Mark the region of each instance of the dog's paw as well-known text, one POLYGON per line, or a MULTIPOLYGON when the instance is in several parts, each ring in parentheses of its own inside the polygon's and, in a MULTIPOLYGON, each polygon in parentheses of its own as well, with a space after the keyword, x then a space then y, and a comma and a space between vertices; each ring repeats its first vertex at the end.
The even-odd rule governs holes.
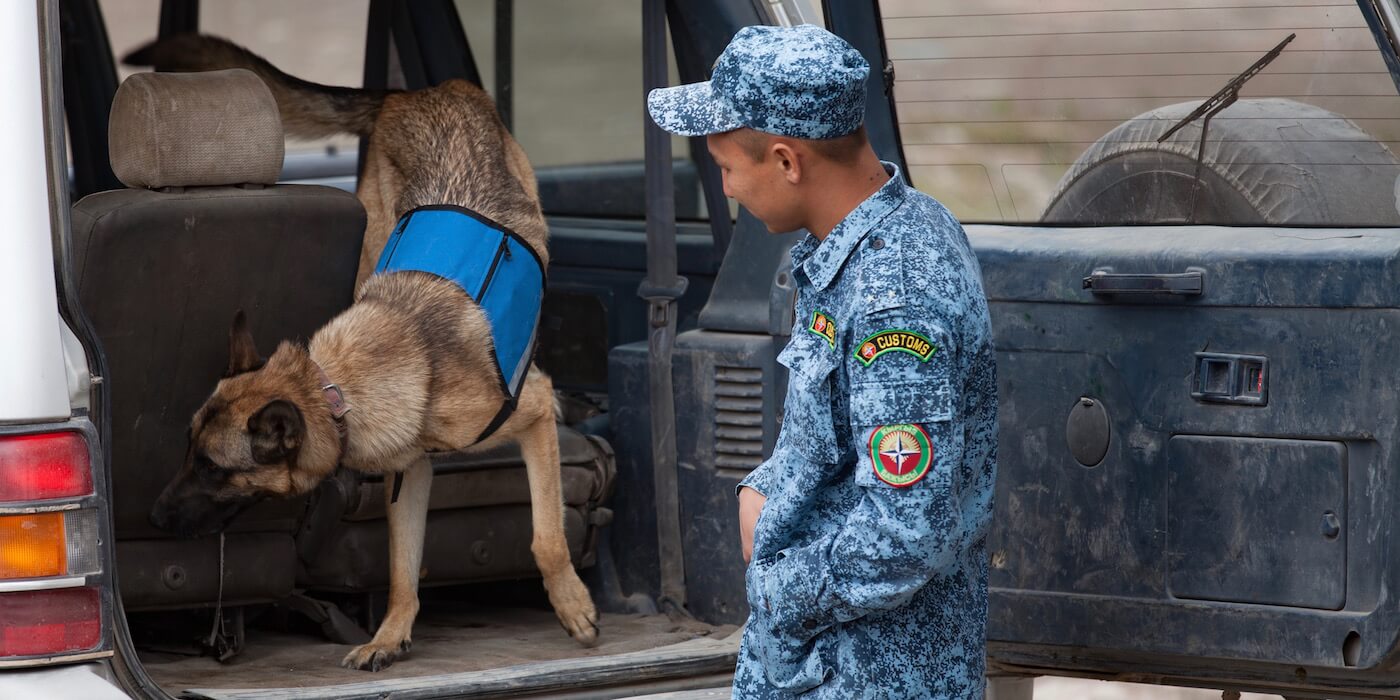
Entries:
POLYGON ((378 644, 371 642, 354 648, 347 654, 341 662, 341 666, 350 669, 378 672, 389 667, 400 657, 405 654, 411 649, 412 643, 411 639, 405 639, 398 643, 391 645, 378 644))
POLYGON ((547 585, 550 599, 562 626, 568 634, 584 646, 593 646, 597 641, 599 634, 597 626, 598 614, 586 587, 575 574, 571 576, 563 576, 547 585))
POLYGON ((597 612, 591 612, 586 616, 566 617, 562 611, 559 615, 560 624, 577 642, 586 647, 591 647, 597 644, 599 633, 597 625, 597 612))

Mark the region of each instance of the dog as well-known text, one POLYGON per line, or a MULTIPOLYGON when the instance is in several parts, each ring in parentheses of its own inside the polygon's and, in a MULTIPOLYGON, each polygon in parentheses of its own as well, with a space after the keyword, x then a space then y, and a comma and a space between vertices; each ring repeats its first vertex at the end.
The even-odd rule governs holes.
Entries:
POLYGON ((218 533, 240 512, 261 498, 305 495, 340 466, 385 477, 389 527, 391 576, 387 613, 371 641, 348 652, 341 666, 375 672, 387 667, 410 649, 432 473, 427 453, 471 446, 518 442, 525 460, 532 505, 532 550, 552 605, 566 632, 588 646, 598 637, 596 608, 572 565, 564 533, 561 478, 552 381, 526 358, 511 413, 503 409, 508 400, 493 348, 490 320, 462 286, 434 274, 409 270, 374 274, 377 259, 402 215, 421 207, 451 205, 466 208, 508 228, 533 252, 542 271, 547 263, 547 230, 532 169, 521 148, 504 127, 488 94, 461 79, 416 91, 377 91, 323 86, 288 76, 258 56, 222 38, 183 34, 149 44, 123 59, 130 64, 188 71, 245 68, 259 75, 272 91, 288 135, 313 138, 348 132, 370 139, 357 193, 368 214, 354 304, 316 332, 305 347, 284 341, 265 359, 258 353, 241 310, 230 330, 227 372, 192 419, 185 463, 154 504, 151 521, 164 529, 188 535, 218 533))

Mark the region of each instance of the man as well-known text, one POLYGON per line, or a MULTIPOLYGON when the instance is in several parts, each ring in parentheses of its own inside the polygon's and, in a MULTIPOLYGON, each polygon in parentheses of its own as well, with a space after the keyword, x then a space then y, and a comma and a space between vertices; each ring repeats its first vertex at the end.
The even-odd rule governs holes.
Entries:
POLYGON ((779 360, 790 372, 783 427, 771 457, 738 486, 750 610, 734 684, 734 697, 907 698, 982 698, 988 573, 985 538, 991 514, 996 444, 995 370, 989 318, 978 265, 959 223, 939 202, 906 186, 895 165, 877 160, 862 127, 867 62, 849 44, 818 27, 791 27, 747 27, 739 32, 717 61, 710 82, 657 90, 648 95, 649 112, 660 127, 681 136, 704 136, 723 174, 725 191, 777 233, 806 228, 808 235, 791 249, 798 321, 779 360))

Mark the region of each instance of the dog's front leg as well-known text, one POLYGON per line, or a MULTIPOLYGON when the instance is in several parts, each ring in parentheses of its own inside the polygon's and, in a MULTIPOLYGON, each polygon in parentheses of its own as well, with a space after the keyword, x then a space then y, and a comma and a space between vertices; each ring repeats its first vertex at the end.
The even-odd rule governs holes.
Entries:
POLYGON ((392 501, 392 474, 385 474, 385 495, 387 506, 391 573, 387 613, 371 641, 352 650, 342 661, 342 666, 362 670, 378 671, 388 667, 400 656, 410 650, 412 625, 419 609, 418 588, 432 475, 432 467, 426 455, 422 455, 404 472, 402 486, 397 501, 392 501))
POLYGON ((585 645, 594 645, 598 636, 596 609, 586 587, 580 579, 572 563, 564 531, 562 485, 557 430, 551 413, 527 429, 520 440, 531 496, 533 533, 532 552, 539 568, 551 603, 563 627, 574 639, 585 645))

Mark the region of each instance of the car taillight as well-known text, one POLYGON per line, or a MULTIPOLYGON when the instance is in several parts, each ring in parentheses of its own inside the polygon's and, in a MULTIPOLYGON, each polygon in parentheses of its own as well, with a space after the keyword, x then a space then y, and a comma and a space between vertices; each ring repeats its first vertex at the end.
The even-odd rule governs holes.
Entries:
POLYGON ((99 539, 97 534, 96 511, 88 509, 83 510, 12 515, 0 515, 0 580, 81 575, 95 573, 99 570, 99 539))
POLYGON ((66 551, 62 513, 38 513, 24 515, 0 516, 0 578, 30 578, 62 575, 66 573, 66 551))
POLYGON ((103 503, 95 492, 96 479, 88 441, 91 430, 52 430, 48 432, 0 435, 0 661, 19 665, 53 663, 79 652, 109 653, 99 649, 103 643, 104 590, 109 585, 103 572, 103 503))
POLYGON ((80 434, 73 432, 59 432, 32 435, 0 436, 0 502, 41 500, 85 496, 93 491, 92 475, 87 445, 80 434))
POLYGON ((101 643, 101 593, 95 586, 50 590, 39 590, 0 594, 0 656, 39 656, 93 649, 101 643))

